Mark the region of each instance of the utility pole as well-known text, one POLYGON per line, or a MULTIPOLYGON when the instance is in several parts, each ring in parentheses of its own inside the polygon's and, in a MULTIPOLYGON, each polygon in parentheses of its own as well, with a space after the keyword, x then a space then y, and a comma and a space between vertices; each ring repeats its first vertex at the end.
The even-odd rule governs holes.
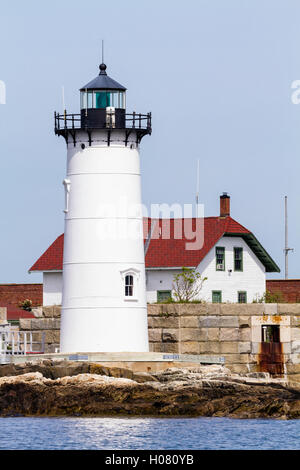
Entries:
POLYGON ((284 251, 285 255, 285 279, 288 279, 288 257, 289 251, 294 251, 293 249, 288 247, 288 219, 287 200, 287 196, 285 196, 285 247, 284 251))

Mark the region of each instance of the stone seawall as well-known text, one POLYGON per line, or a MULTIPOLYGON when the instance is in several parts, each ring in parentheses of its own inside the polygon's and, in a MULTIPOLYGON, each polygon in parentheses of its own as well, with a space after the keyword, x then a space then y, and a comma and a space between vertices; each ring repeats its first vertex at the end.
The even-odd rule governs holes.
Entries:
MULTIPOLYGON (((282 374, 289 377, 291 381, 300 382, 300 304, 149 304, 148 309, 150 352, 163 352, 171 354, 215 355, 224 357, 226 366, 234 373, 243 374, 253 372, 268 371, 274 360, 278 367, 282 369, 282 374), (269 358, 262 349, 262 327, 268 327, 277 331, 280 337, 280 355, 278 352, 269 358)), ((59 347, 60 307, 41 307, 33 311, 37 318, 20 320, 20 330, 34 332, 34 341, 39 341, 45 331, 46 341, 45 352, 52 353, 59 347)))
POLYGON ((293 381, 300 381, 300 304, 165 304, 148 306, 150 350, 183 354, 208 354, 219 355, 225 358, 226 365, 233 373, 244 373, 264 371, 263 366, 266 359, 262 353, 262 327, 279 328, 281 355, 277 354, 269 360, 282 361, 282 372, 293 381))

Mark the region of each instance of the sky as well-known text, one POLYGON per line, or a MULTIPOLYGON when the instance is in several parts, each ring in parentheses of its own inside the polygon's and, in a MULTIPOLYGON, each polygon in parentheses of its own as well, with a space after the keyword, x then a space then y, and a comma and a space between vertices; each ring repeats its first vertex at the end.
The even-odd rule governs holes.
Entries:
POLYGON ((300 187, 300 106, 292 102, 292 83, 300 78, 300 2, 296 0, 152 0, 115 0, 111 2, 99 0, 11 1, 0 4, 0 80, 6 84, 6 104, 0 104, 0 238, 0 283, 33 283, 42 281, 41 274, 28 274, 28 269, 64 229, 64 192, 62 184, 66 170, 66 148, 64 140, 54 135, 54 111, 62 111, 62 85, 64 89, 67 112, 79 112, 79 88, 97 76, 101 57, 101 40, 105 42, 105 60, 108 74, 127 88, 127 110, 153 114, 153 133, 142 140, 141 151, 142 191, 144 205, 163 203, 191 204, 195 201, 197 162, 200 162, 200 202, 205 204, 205 216, 219 216, 219 196, 225 191, 231 195, 231 216, 253 232, 281 269, 281 274, 271 273, 268 278, 284 278, 284 196, 288 196, 289 222, 289 246, 295 250, 289 256, 289 278, 300 278, 300 187))

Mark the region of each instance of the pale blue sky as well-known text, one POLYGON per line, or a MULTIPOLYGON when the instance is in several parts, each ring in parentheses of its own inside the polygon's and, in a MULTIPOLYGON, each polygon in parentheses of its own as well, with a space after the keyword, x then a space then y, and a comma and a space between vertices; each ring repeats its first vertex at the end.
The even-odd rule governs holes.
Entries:
POLYGON ((26 273, 30 266, 63 230, 63 214, 64 198, 62 181, 65 176, 66 150, 64 140, 55 136, 53 129, 53 112, 61 110, 61 86, 65 85, 66 105, 69 112, 79 112, 79 88, 97 75, 100 61, 101 40, 105 39, 105 58, 110 76, 127 87, 127 111, 153 112, 153 135, 143 140, 141 153, 143 203, 193 203, 195 196, 197 159, 200 159, 200 201, 205 204, 205 216, 219 215, 219 194, 226 190, 231 196, 231 215, 253 232, 282 269, 281 274, 268 277, 284 277, 284 195, 289 197, 290 244, 296 251, 290 255, 290 278, 300 278, 300 222, 299 217, 300 195, 299 187, 300 153, 300 107, 291 103, 291 83, 300 78, 300 2, 289 0, 151 0, 80 1, 76 0, 26 1, 16 0, 0 4, 0 40, 1 48, 0 79, 5 81, 7 88, 7 105, 0 105, 1 178, 0 257, 0 282, 41 282, 41 275, 26 273))

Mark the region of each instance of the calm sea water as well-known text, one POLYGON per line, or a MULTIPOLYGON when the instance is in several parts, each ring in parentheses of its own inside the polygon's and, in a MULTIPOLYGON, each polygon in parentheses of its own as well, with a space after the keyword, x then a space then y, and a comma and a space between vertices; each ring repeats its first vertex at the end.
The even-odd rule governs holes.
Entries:
POLYGON ((123 418, 0 418, 0 450, 20 449, 45 450, 70 450, 74 449, 91 450, 104 450, 108 449, 123 450, 141 450, 145 449, 170 450, 197 450, 207 449, 211 450, 264 449, 291 449, 298 450, 300 446, 300 420, 281 421, 277 420, 243 420, 223 418, 189 418, 185 419, 123 418))

